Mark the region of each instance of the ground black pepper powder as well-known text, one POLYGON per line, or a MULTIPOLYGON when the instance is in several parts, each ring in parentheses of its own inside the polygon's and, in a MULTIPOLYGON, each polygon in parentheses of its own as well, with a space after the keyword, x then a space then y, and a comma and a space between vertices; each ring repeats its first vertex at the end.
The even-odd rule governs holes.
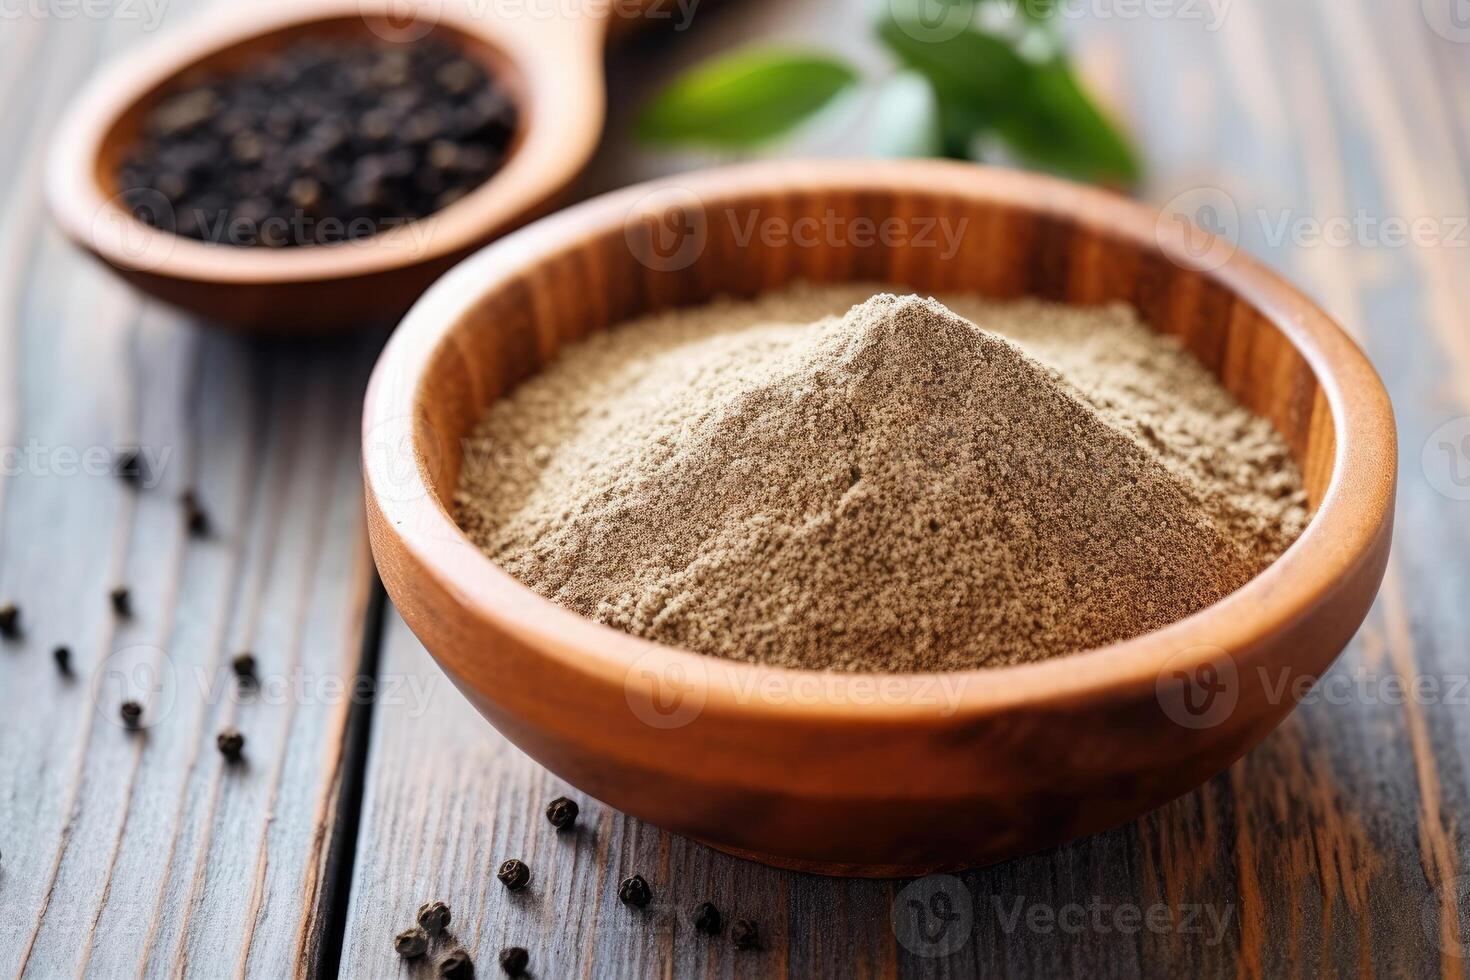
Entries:
POLYGON ((119 708, 121 718, 126 728, 130 730, 135 730, 139 728, 143 712, 142 704, 133 700, 123 701, 119 708))
POLYGON ((253 681, 256 673, 256 661, 253 655, 247 652, 243 652, 232 658, 232 671, 243 681, 253 681))
POLYGON ((71 652, 69 648, 65 646, 59 646, 53 649, 53 659, 59 672, 64 676, 71 676, 72 671, 71 660, 71 652))
POLYGON ((428 38, 411 44, 310 40, 296 42, 232 74, 188 76, 146 114, 140 139, 115 172, 124 201, 140 220, 193 239, 219 244, 273 247, 325 244, 363 238, 439 211, 474 189, 501 168, 515 134, 518 111, 507 93, 481 66, 452 44, 428 38))
POLYGON ((116 615, 123 618, 131 617, 131 601, 130 590, 125 586, 117 586, 110 591, 109 600, 116 615))
POLYGON ((0 606, 0 635, 7 639, 16 639, 20 633, 20 610, 14 603, 6 603, 0 606))

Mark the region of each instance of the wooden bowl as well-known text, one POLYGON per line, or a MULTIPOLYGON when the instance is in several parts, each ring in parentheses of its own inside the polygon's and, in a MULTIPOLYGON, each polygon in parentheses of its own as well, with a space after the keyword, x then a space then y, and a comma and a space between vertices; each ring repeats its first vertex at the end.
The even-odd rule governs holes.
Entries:
POLYGON ((397 15, 403 0, 313 0, 307 3, 244 4, 209 13, 193 26, 173 32, 111 64, 94 79, 67 112, 54 143, 45 186, 50 207, 66 235, 143 291, 212 321, 247 329, 326 329, 393 321, 441 274, 485 242, 550 209, 588 161, 600 135, 604 114, 603 46, 609 29, 634 15, 627 0, 613 11, 595 0, 585 4, 515 4, 516 16, 498 16, 495 2, 424 0, 411 18, 397 15), (134 140, 147 109, 196 68, 226 72, 305 36, 413 41, 428 34, 459 46, 508 88, 520 107, 519 131, 504 167, 480 188, 426 219, 356 242, 275 250, 203 243, 151 227, 121 206, 114 170, 134 140))
POLYGON ((465 262, 418 302, 385 350, 367 394, 363 449, 371 541, 383 581, 403 616, 466 696, 511 740, 567 781, 609 804, 660 826, 773 865, 834 874, 905 875, 993 862, 1123 823, 1191 789, 1228 766, 1282 721, 1308 682, 1327 668, 1361 624, 1386 568, 1395 488, 1395 432, 1389 400, 1371 365, 1337 325, 1298 291, 1219 240, 1191 249, 1148 209, 1106 193, 1038 176, 943 162, 780 162, 694 174, 601 197, 528 227, 465 262), (559 347, 650 310, 777 288, 796 280, 900 282, 920 292, 974 290, 998 297, 1030 295, 1076 304, 1129 301, 1157 328, 1178 336, 1244 404, 1276 424, 1304 471, 1315 516, 1287 553, 1237 592, 1177 624, 1125 642, 1041 663, 947 674, 841 675, 763 668, 655 645, 581 618, 515 582, 465 539, 446 508, 459 474, 462 439, 490 404, 555 357, 559 347), (922 246, 916 237, 936 220, 966 221, 957 253, 922 246), (892 221, 886 243, 857 234, 861 217, 892 221), (776 231, 745 238, 754 221, 776 231))

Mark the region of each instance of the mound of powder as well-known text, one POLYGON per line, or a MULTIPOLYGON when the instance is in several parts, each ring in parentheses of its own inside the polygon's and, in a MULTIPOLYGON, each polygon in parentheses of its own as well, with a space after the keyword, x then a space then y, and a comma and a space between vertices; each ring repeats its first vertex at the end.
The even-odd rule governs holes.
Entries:
POLYGON ((1232 592, 1283 551, 1307 521, 1301 479, 1275 430, 1240 407, 1199 363, 1122 307, 1088 308, 951 298, 975 323, 937 301, 852 287, 802 288, 747 303, 723 302, 637 320, 578 345, 493 407, 469 444, 456 501, 461 526, 494 560, 532 589, 586 616, 648 639, 733 659, 815 669, 900 671, 952 669, 1039 660, 1134 636, 1175 621, 1232 592))

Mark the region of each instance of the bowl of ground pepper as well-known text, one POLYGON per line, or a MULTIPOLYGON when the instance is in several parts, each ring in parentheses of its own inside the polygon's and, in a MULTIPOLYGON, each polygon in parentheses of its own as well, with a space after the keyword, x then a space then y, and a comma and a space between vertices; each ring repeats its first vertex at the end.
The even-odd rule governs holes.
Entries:
POLYGON ((1221 240, 1198 239, 1135 202, 1047 177, 946 162, 779 162, 697 173, 608 195, 538 222, 472 257, 422 297, 384 350, 365 401, 364 464, 371 545, 388 594, 448 675, 495 727, 562 778, 618 809, 738 855, 805 871, 878 877, 988 864, 1120 824, 1199 786, 1266 736, 1336 657, 1362 622, 1383 575, 1391 536, 1396 450, 1392 410, 1377 374, 1343 330, 1298 291, 1221 240))
POLYGON ((547 12, 450 1, 418 7, 406 18, 391 0, 326 0, 214 11, 105 67, 76 99, 58 129, 45 184, 50 208, 67 236, 143 291, 214 322, 250 329, 326 329, 393 321, 439 274, 494 237, 550 209, 585 164, 600 133, 605 99, 600 54, 614 15, 598 4, 547 12))

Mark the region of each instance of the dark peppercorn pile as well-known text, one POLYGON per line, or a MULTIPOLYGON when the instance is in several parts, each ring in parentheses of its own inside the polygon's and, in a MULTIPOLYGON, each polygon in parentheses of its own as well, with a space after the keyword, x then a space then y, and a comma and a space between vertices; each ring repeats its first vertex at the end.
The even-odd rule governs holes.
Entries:
POLYGON ((140 140, 116 171, 125 202, 141 220, 194 239, 224 244, 275 247, 318 244, 362 238, 438 211, 480 185, 501 167, 517 126, 516 106, 483 68, 446 43, 425 40, 405 45, 339 41, 300 41, 235 74, 196 77, 154 106, 144 120, 140 140))

